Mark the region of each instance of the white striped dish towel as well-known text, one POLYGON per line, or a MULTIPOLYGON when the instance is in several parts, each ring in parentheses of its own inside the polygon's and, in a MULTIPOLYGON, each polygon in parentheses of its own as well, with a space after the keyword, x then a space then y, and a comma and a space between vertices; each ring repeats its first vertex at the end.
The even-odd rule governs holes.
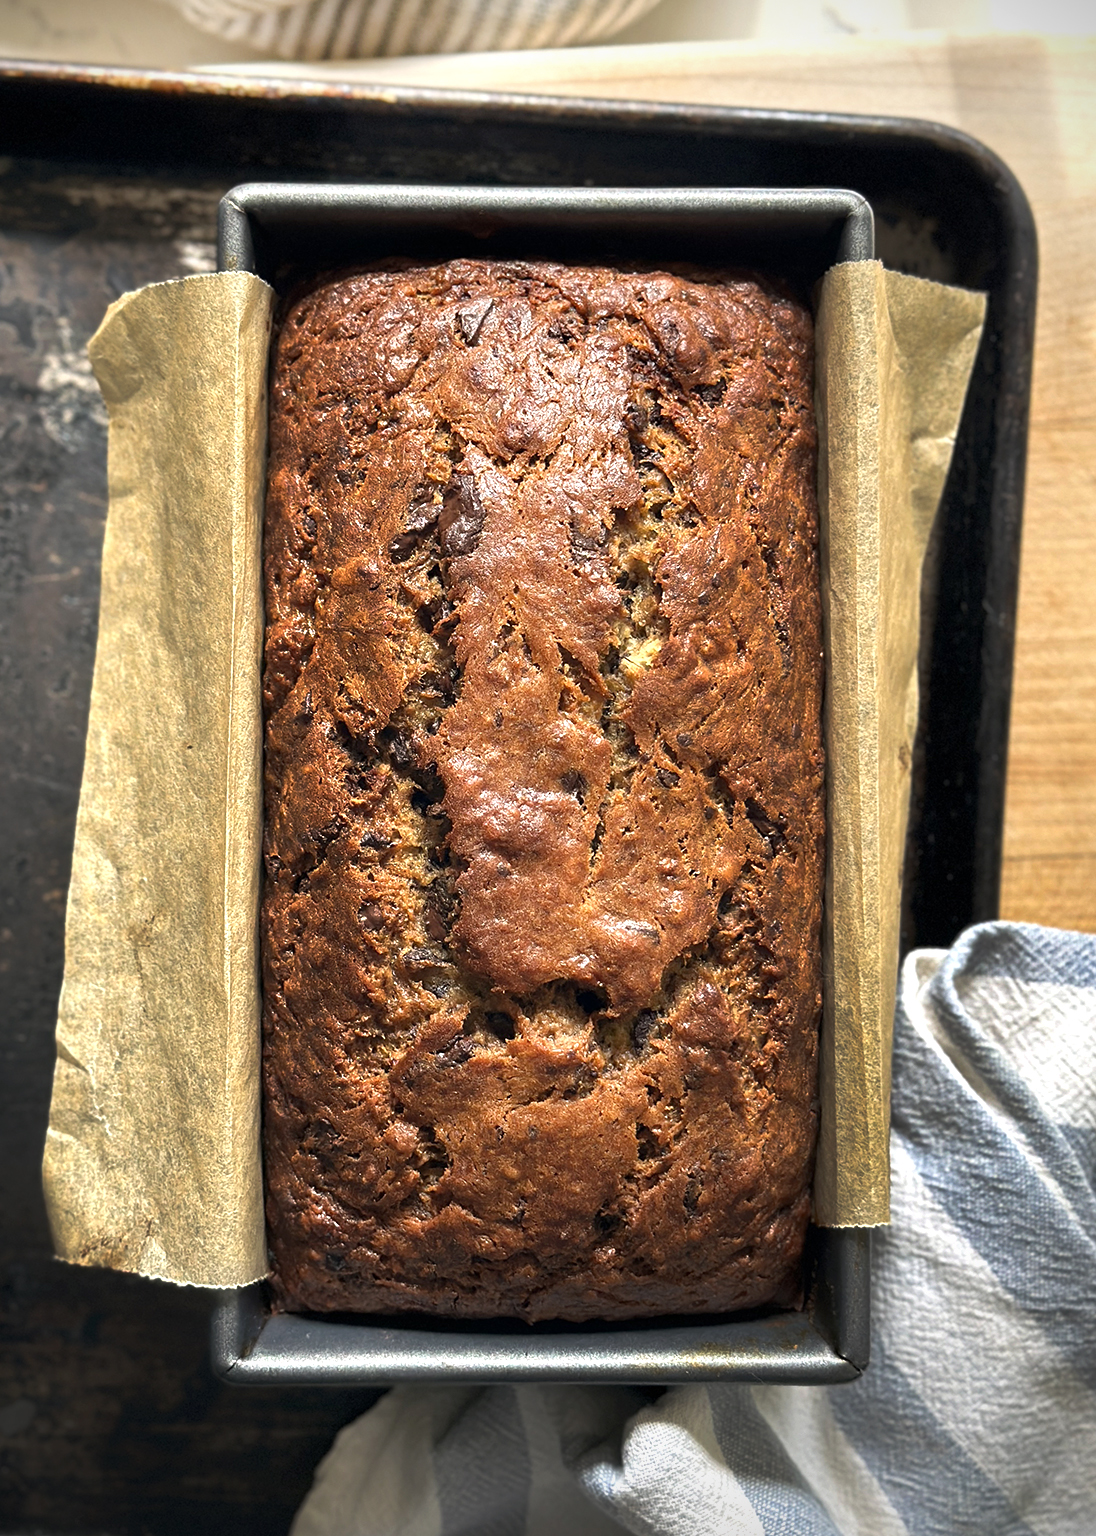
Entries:
POLYGON ((284 59, 311 60, 541 48, 603 41, 653 7, 659 0, 303 0, 169 0, 188 20, 202 29, 284 59))
POLYGON ((1094 1536, 1096 1518, 1096 937, 995 922, 970 929, 950 951, 917 951, 905 961, 896 1024, 892 1126, 893 1224, 875 1239, 873 1361, 860 1382, 831 1388, 724 1385, 675 1388, 657 1398, 631 1389, 566 1386, 397 1388, 338 1436, 293 1527, 292 1536, 831 1536, 1094 1536))

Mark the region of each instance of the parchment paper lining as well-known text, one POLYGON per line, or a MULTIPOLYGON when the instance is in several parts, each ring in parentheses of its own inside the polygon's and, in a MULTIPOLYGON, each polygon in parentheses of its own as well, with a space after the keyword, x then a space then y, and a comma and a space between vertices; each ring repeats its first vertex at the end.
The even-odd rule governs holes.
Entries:
MULTIPOLYGON (((57 1253, 63 1258, 202 1286, 239 1287, 266 1273, 259 1129, 259 998, 256 923, 261 832, 260 545, 271 290, 250 274, 201 275, 145 288, 114 303, 88 349, 109 410, 109 503, 97 656, 66 927, 66 967, 57 1028, 58 1058, 43 1175, 57 1253)), ((847 263, 825 276, 817 326, 826 631, 829 848, 821 1136, 815 1194, 817 1222, 826 1225, 878 1225, 889 1218, 888 1116, 890 1035, 897 969, 899 894, 916 704, 920 572, 985 314, 983 296, 884 271, 878 263, 847 263)))

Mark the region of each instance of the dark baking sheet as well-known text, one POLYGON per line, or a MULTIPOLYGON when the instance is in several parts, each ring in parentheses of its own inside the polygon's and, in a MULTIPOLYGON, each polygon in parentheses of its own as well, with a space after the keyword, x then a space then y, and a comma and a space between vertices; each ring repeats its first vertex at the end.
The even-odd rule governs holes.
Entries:
POLYGON ((4 992, 0 1135, 5 1170, 0 1395, 7 1409, 0 1461, 0 1512, 9 1529, 132 1533, 281 1533, 334 1429, 372 1399, 370 1392, 294 1387, 240 1394, 219 1385, 207 1366, 209 1300, 203 1294, 53 1262, 38 1181, 61 971, 63 917, 93 658, 105 481, 103 416, 81 350, 109 302, 127 288, 214 264, 216 202, 229 187, 248 179, 475 181, 500 184, 845 185, 862 192, 876 207, 878 253, 893 267, 988 290, 990 315, 945 496, 937 545, 938 586, 928 588, 918 799, 912 823, 905 943, 947 944, 966 923, 996 915, 1012 634, 1035 296, 1036 248, 1030 210, 1015 180, 994 156, 960 134, 933 125, 854 117, 345 88, 0 64, 0 429, 5 465, 0 523, 0 840, 0 983, 4 992))

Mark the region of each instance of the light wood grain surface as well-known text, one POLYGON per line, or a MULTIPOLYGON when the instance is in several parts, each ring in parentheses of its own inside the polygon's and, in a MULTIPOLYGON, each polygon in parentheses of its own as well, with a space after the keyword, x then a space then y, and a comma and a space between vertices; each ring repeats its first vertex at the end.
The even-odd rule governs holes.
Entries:
POLYGON ((766 43, 691 43, 375 62, 358 66, 356 78, 609 97, 888 114, 934 119, 962 129, 989 145, 1015 170, 1033 206, 1040 236, 1041 277, 1008 779, 1002 916, 1096 932, 1096 41, 1007 36, 961 37, 912 33, 887 39, 854 38, 825 48, 777 49, 766 43))

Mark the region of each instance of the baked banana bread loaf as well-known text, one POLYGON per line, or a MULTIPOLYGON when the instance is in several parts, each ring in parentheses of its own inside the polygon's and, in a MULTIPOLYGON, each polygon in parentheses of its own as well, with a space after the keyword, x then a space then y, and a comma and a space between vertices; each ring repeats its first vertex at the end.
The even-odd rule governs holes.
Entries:
POLYGON ((263 907, 265 1162, 273 1283, 286 1308, 576 1320, 733 1309, 797 1300, 815 1140, 823 843, 822 687, 810 315, 764 281, 459 259, 443 266, 372 271, 323 282, 289 307, 277 338, 272 383, 266 536, 266 881, 263 907))

